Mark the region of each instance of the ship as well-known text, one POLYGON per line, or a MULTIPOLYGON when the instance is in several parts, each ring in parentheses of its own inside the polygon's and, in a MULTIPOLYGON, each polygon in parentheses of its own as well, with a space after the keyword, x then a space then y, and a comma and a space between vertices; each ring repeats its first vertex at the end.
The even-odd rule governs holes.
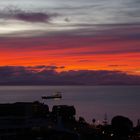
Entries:
POLYGON ((42 99, 61 99, 62 97, 62 96, 61 92, 57 92, 56 94, 49 96, 42 96, 42 99))

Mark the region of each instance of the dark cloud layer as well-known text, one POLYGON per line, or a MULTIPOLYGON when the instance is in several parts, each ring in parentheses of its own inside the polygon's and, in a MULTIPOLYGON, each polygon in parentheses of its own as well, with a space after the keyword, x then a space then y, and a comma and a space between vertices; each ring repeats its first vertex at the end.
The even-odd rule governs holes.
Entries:
POLYGON ((48 15, 44 13, 18 13, 14 15, 14 18, 20 20, 28 22, 46 22, 50 19, 50 15, 48 15))
POLYGON ((0 69, 0 85, 140 85, 140 76, 133 75, 129 75, 123 72, 119 71, 109 71, 97 70, 93 70, 87 71, 89 70, 69 71, 64 71, 59 73, 55 70, 58 68, 62 68, 64 67, 50 66, 35 66, 31 67, 15 66, 1 66, 0 69))

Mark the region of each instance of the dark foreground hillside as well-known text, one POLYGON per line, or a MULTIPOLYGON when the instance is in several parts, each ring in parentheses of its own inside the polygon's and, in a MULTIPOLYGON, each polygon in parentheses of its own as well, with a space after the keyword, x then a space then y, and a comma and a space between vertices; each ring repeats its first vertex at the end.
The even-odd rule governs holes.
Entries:
POLYGON ((110 126, 105 118, 102 125, 96 124, 96 120, 94 118, 93 120, 93 124, 88 124, 85 120, 85 119, 81 117, 80 116, 78 120, 75 119, 76 111, 74 107, 74 106, 61 105, 52 107, 54 108, 50 112, 48 105, 46 105, 42 103, 35 101, 37 102, 21 102, 9 104, 0 104, 0 140, 27 140, 25 139, 34 140, 140 140, 140 121, 138 121, 137 127, 133 127, 133 123, 132 122, 129 118, 121 116, 115 116, 112 120, 110 126))

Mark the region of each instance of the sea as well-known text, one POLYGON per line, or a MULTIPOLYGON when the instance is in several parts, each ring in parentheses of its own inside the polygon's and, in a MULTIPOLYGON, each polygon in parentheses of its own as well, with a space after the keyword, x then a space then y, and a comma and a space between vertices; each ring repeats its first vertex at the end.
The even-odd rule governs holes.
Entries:
POLYGON ((132 120, 135 126, 137 124, 137 120, 140 119, 140 86, 0 86, 0 103, 6 103, 23 102, 27 102, 40 101, 40 102, 48 105, 51 111, 52 107, 55 105, 73 105, 76 109, 76 119, 80 118, 78 117, 83 117, 88 123, 92 123, 92 120, 95 119, 97 123, 101 124, 104 119, 106 115, 107 118, 109 123, 111 123, 111 121, 114 116, 121 115, 127 117, 131 120, 132 120), (51 99, 49 100, 45 100, 40 97, 45 96, 49 96, 54 94, 57 92, 62 92, 62 99, 58 100, 51 99))

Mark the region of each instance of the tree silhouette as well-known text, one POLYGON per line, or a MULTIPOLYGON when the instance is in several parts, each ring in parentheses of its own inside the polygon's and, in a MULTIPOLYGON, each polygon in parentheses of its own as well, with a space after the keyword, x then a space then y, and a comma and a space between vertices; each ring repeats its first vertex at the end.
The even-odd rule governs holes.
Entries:
POLYGON ((129 118, 122 116, 116 116, 112 119, 111 124, 112 122, 112 127, 113 127, 117 135, 125 136, 129 136, 127 135, 131 133, 129 132, 131 132, 133 128, 133 124, 131 120, 129 118))

